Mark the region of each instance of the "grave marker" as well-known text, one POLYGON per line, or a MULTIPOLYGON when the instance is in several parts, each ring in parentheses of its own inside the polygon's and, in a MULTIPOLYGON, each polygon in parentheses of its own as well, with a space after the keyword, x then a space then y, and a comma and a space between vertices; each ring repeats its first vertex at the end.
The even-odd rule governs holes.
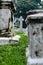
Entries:
POLYGON ((27 65, 33 65, 33 64, 36 65, 43 65, 43 13, 41 12, 31 15, 29 15, 26 20, 27 20, 28 28, 28 33, 29 31, 28 35, 29 34, 28 36, 31 38, 29 40, 30 50, 27 51, 30 51, 30 58, 28 55, 28 58, 27 65), (29 63, 30 63, 31 64, 29 64, 29 63))
POLYGON ((13 23, 13 18, 14 14, 13 16, 14 12, 14 8, 12 0, 1 0, 0 3, 0 37, 6 36, 10 36, 11 35, 11 31, 14 26, 13 25, 14 21, 13 23))
POLYGON ((19 19, 18 19, 20 22, 20 30, 22 30, 23 26, 23 22, 24 20, 22 16, 21 15, 19 19))

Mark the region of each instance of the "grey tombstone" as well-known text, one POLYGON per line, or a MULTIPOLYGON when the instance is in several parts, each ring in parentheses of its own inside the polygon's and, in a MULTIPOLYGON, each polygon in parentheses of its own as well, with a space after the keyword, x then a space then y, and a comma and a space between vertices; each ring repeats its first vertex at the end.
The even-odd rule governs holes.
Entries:
POLYGON ((30 51, 29 49, 30 53, 30 58, 27 60, 30 61, 30 64, 34 63, 32 64, 36 65, 34 64, 38 65, 42 65, 41 64, 43 65, 43 14, 42 12, 37 12, 39 13, 29 15, 26 20, 28 25, 28 33, 29 39, 30 51))
POLYGON ((8 27, 8 20, 11 16, 10 10, 8 9, 0 9, 0 30, 5 29, 9 28, 8 27), (4 12, 4 13, 3 14, 3 12, 4 12))
POLYGON ((1 0, 0 3, 0 35, 1 37, 6 36, 10 36, 11 34, 12 27, 14 30, 13 26, 14 28, 14 21, 13 23, 14 18, 13 20, 14 14, 13 16, 14 12, 13 9, 14 11, 14 6, 12 0, 1 0))
POLYGON ((18 19, 20 22, 20 30, 24 29, 23 28, 23 22, 24 20, 22 16, 21 15, 19 19, 18 19))
POLYGON ((15 42, 18 43, 20 37, 18 36, 14 36, 14 11, 15 13, 14 5, 12 1, 13 0, 0 0, 0 45, 7 44, 14 44, 15 42))

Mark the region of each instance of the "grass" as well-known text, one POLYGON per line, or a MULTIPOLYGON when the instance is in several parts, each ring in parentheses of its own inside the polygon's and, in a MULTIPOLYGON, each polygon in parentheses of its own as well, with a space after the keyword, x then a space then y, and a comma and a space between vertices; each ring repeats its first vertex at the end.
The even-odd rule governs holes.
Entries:
POLYGON ((20 44, 16 45, 6 45, 0 46, 0 65, 26 65, 26 58, 25 51, 28 44, 27 43, 27 36, 25 36, 23 32, 17 32, 17 35, 18 33, 21 37, 20 41, 18 43, 20 44))

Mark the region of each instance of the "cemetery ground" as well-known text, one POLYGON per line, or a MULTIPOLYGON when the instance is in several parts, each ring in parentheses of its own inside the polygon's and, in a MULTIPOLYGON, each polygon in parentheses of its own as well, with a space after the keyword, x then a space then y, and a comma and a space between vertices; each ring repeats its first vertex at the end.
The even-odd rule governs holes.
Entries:
POLYGON ((17 34, 21 36, 20 41, 19 39, 18 45, 11 45, 7 44, 9 45, 4 45, 0 46, 0 65, 26 65, 26 56, 25 52, 26 54, 26 49, 28 45, 27 43, 28 41, 28 37, 26 35, 25 36, 23 32, 16 32, 17 34))

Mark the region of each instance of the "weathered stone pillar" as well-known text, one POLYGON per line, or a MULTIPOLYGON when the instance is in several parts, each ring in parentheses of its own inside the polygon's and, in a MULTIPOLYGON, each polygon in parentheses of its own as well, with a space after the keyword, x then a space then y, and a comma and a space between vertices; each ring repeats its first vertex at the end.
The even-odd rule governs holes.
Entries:
POLYGON ((35 64, 39 65, 43 65, 43 11, 41 10, 40 9, 38 13, 36 9, 36 13, 29 15, 26 20, 29 30, 28 28, 29 35, 28 33, 29 39, 30 50, 27 51, 30 51, 30 58, 28 55, 28 60, 27 61, 28 63, 27 64, 29 65, 30 62, 30 65, 34 64, 35 65, 35 64))
POLYGON ((13 2, 10 0, 3 0, 5 1, 1 0, 0 3, 0 36, 6 36, 10 36, 11 30, 14 26, 13 22, 14 23, 13 21, 14 11, 14 9, 13 2), (12 14, 12 12, 13 12, 13 13, 12 14), (2 25, 3 25, 3 26, 2 27, 2 25), (2 35, 2 34, 3 34, 4 35, 2 35))

